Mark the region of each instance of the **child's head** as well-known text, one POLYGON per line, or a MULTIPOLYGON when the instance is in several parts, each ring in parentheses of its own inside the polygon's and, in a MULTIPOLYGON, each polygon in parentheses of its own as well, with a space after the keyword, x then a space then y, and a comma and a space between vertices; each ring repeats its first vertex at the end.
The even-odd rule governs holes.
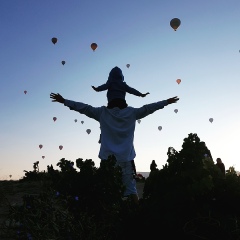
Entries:
POLYGON ((124 75, 123 77, 122 70, 120 68, 116 66, 117 67, 115 67, 110 71, 108 79, 108 80, 112 81, 110 80, 122 80, 123 82, 124 78, 124 75))

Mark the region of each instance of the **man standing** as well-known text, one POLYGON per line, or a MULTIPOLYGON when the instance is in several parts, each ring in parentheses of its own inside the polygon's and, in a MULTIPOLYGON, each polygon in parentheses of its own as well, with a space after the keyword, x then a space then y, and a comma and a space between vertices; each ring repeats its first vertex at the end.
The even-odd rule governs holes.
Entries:
POLYGON ((216 166, 219 167, 219 168, 224 176, 225 176, 225 166, 221 159, 222 158, 217 158, 216 161, 217 161, 216 166))
POLYGON ((156 160, 152 160, 151 165, 150 163, 150 168, 151 172, 158 170, 157 169, 157 165, 155 161, 156 160))
POLYGON ((136 120, 143 118, 162 108, 170 104, 175 103, 180 99, 177 97, 169 98, 169 99, 145 105, 139 108, 129 107, 124 99, 114 99, 108 103, 108 106, 94 107, 84 103, 65 99, 59 94, 51 93, 49 98, 53 98, 52 102, 58 102, 63 104, 73 110, 94 119, 100 123, 101 135, 101 143, 98 157, 103 161, 107 160, 109 155, 114 155, 117 161, 117 163, 122 169, 122 178, 123 184, 126 188, 124 196, 129 197, 138 205, 138 195, 136 187, 136 181, 134 177, 134 159, 136 155, 133 142, 136 122, 136 120))

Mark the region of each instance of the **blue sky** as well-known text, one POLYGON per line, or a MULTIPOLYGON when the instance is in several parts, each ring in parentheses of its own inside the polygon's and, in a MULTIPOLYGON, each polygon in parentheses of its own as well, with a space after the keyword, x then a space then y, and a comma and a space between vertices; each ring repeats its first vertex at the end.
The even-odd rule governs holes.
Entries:
POLYGON ((67 99, 84 102, 96 107, 107 104, 106 92, 96 92, 92 90, 91 85, 97 86, 106 82, 110 70, 116 66, 121 68, 127 84, 143 93, 150 92, 144 99, 127 93, 126 98, 129 105, 136 107, 176 96, 180 98, 179 102, 168 106, 146 117, 136 124, 134 145, 137 154, 135 161, 138 172, 150 172, 150 162, 155 159, 159 169, 166 163, 168 146, 180 151, 184 139, 191 133, 196 133, 211 151, 214 161, 219 156, 228 168, 233 165, 236 170, 240 170, 240 165, 238 153, 240 130, 239 84, 240 68, 240 33, 239 29, 240 15, 240 0, 221 1, 217 0, 206 1, 178 0, 167 1, 149 0, 118 1, 114 0, 91 1, 67 0, 32 1, 2 0, 0 4, 0 84, 0 179, 9 179, 10 174, 14 180, 24 176, 23 170, 31 170, 34 162, 39 161, 40 171, 46 170, 48 165, 53 165, 57 169, 56 163, 62 158, 74 161, 78 158, 93 160, 98 168, 100 161, 98 157, 99 146, 98 141, 100 132, 99 123, 67 108, 60 104, 52 102, 49 96, 51 92, 62 94, 67 99), (171 18, 180 18, 181 26, 175 32, 170 26, 171 18), (96 42, 99 46, 94 52, 90 49, 91 42, 96 42), (55 45, 51 42, 51 37, 57 37, 58 41, 55 45), (178 78, 182 80, 180 84, 175 83, 178 78), (85 133, 88 128, 92 130, 90 134, 85 133), (158 131, 158 126, 162 126, 162 130, 158 131), (38 148, 40 144, 44 145, 42 149, 38 148), (58 149, 60 145, 64 146, 62 150, 58 149), (128 69, 125 64, 131 64, 128 69), (176 114, 173 109, 179 109, 176 114), (52 117, 57 117, 55 123, 52 117), (209 118, 214 118, 211 124, 209 118), (60 64, 64 59, 65 65, 60 64))

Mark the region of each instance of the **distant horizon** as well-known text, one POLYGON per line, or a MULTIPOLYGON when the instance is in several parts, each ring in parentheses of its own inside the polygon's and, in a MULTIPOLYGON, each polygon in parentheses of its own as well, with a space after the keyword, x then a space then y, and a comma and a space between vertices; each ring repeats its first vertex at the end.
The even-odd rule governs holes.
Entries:
MULTIPOLYGON (((151 171, 147 172, 136 171, 138 175, 139 174, 140 174, 145 178, 149 177, 149 175, 151 171)), ((8 177, 8 179, 6 179, 0 178, 0 181, 11 181, 9 180, 17 181, 24 177, 24 175, 18 179, 15 179, 8 177)), ((240 175, 240 171, 238 171, 235 169, 236 172, 239 177, 240 175)), ((38 172, 42 172, 44 171, 40 171, 38 172)), ((228 170, 227 168, 226 171, 228 170)), ((160 168, 159 170, 161 170, 160 168)))
MULTIPOLYGON (((23 178, 24 178, 25 174, 24 175, 24 171, 23 169, 23 174, 22 176, 18 178, 16 176, 15 179, 13 175, 12 174, 10 178, 10 175, 3 177, 5 176, 0 177, 0 181, 5 181, 12 180, 17 181, 23 178)), ((137 174, 142 174, 143 177, 147 178, 149 176, 150 172, 149 170, 149 172, 145 171, 137 171, 136 170, 137 174)), ((40 174, 41 173, 45 171, 47 174, 47 170, 48 169, 44 170, 39 169, 40 174)), ((29 171, 29 172, 33 170, 27 170, 25 171, 29 171)), ((60 170, 61 169, 57 169, 53 168, 56 170, 60 170)))
MULTIPOLYGON (((138 172, 137 170, 137 174, 143 174, 141 175, 145 178, 149 177, 150 172, 138 172)), ((17 181, 24 177, 23 175, 21 178, 17 179, 11 179, 9 176, 8 179, 1 179, 0 177, 0 181, 12 181, 10 180, 15 181, 17 181)))
POLYGON ((142 174, 143 177, 147 178, 149 176, 150 172, 138 172, 137 170, 137 174, 142 174))

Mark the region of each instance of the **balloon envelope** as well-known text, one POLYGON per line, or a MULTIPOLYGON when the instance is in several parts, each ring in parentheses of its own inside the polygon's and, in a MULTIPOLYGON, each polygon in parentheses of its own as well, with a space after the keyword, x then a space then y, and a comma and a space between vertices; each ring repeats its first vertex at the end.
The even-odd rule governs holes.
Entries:
POLYGON ((212 124, 213 121, 213 118, 209 118, 209 120, 212 124))
POLYGON ((89 135, 91 131, 92 130, 88 129, 86 131, 89 135))
POLYGON ((175 109, 174 112, 177 113, 178 111, 178 109, 175 109))
POLYGON ((131 67, 130 66, 130 64, 126 64, 127 68, 131 67))
POLYGON ((52 38, 52 43, 55 44, 57 43, 57 38, 55 37, 52 38))
POLYGON ((179 85, 181 83, 181 79, 177 79, 176 81, 179 85))
POLYGON ((159 125, 158 130, 162 130, 162 127, 160 126, 159 125))
POLYGON ((139 120, 137 120, 139 124, 140 122, 142 121, 138 119, 139 120))
POLYGON ((62 63, 63 66, 65 63, 65 61, 60 62, 62 63))
POLYGON ((40 150, 43 146, 41 143, 39 146, 40 150))
POLYGON ((42 156, 42 159, 46 158, 44 157, 46 156, 42 156))
POLYGON ((73 120, 76 122, 77 122, 77 119, 73 120))
POLYGON ((91 46, 92 50, 95 51, 97 49, 98 45, 96 43, 92 43, 91 46))
POLYGON ((84 122, 85 121, 81 121, 82 125, 84 122))
POLYGON ((175 32, 177 30, 181 23, 180 19, 176 18, 174 18, 170 21, 170 25, 174 30, 175 32))
POLYGON ((54 122, 58 119, 55 117, 53 117, 54 122))
POLYGON ((26 94, 27 92, 25 89, 24 93, 26 94))
POLYGON ((61 145, 60 144, 59 149, 62 150, 63 146, 61 145))

